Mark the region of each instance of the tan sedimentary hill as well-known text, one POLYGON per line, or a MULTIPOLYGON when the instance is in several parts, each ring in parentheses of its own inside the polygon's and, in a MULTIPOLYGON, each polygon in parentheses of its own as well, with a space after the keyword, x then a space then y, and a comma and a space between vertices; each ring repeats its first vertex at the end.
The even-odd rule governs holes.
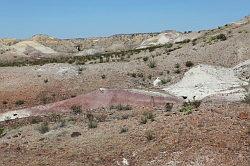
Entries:
POLYGON ((31 48, 29 49, 34 49, 36 51, 40 52, 44 54, 55 54, 56 52, 56 51, 37 42, 31 41, 22 41, 20 42, 19 42, 11 46, 13 49, 17 51, 17 55, 19 53, 24 53, 24 55, 26 51, 30 51, 27 49, 31 48))
POLYGON ((76 47, 73 43, 69 41, 56 38, 46 35, 36 35, 32 37, 31 40, 39 43, 47 47, 49 47, 54 50, 58 52, 69 53, 73 53, 78 51, 76 47))
POLYGON ((162 33, 161 33, 158 35, 148 39, 142 42, 140 46, 137 48, 143 48, 153 46, 159 45, 163 45, 169 43, 171 43, 182 42, 186 40, 190 40, 197 39, 197 38, 202 36, 205 33, 199 32, 189 32, 183 33, 175 31, 166 31, 162 33))

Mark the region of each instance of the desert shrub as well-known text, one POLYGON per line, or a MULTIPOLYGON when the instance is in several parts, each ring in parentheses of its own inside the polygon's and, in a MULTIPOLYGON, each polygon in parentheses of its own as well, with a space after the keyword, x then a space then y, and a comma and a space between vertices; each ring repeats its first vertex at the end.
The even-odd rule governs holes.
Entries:
POLYGON ((101 77, 103 79, 107 78, 105 77, 107 76, 103 74, 101 77))
POLYGON ((168 82, 164 79, 162 79, 161 82, 161 84, 166 84, 168 82))
POLYGON ((82 74, 83 69, 84 68, 80 67, 78 69, 78 74, 82 74))
POLYGON ((141 124, 145 124, 149 121, 147 120, 155 121, 155 115, 151 112, 144 112, 142 117, 141 118, 140 124, 141 122, 141 124))
POLYGON ((79 132, 72 132, 71 136, 72 138, 81 136, 81 133, 79 132))
POLYGON ((51 99, 47 96, 43 95, 40 100, 42 100, 40 101, 44 104, 47 104, 50 100, 51 99))
POLYGON ((188 39, 185 39, 185 40, 178 42, 175 43, 177 44, 183 44, 188 43, 192 40, 188 39))
POLYGON ((190 104, 195 108, 199 108, 201 104, 201 101, 197 100, 195 100, 191 102, 188 103, 190 104))
POLYGON ((172 43, 168 43, 164 46, 167 48, 170 48, 174 45, 172 43))
POLYGON ((130 115, 126 114, 125 114, 123 115, 122 115, 121 119, 123 120, 128 119, 130 115))
POLYGON ((196 41, 197 43, 197 39, 193 39, 192 42, 192 44, 193 46, 197 44, 196 41))
POLYGON ((140 122, 142 124, 146 124, 148 120, 147 117, 143 116, 142 115, 140 122))
POLYGON ((23 100, 18 100, 14 103, 18 106, 22 105, 26 102, 23 100))
POLYGON ((44 83, 48 83, 48 79, 44 79, 44 83))
POLYGON ((178 63, 176 63, 175 66, 175 68, 178 68, 176 69, 180 68, 180 64, 178 63))
POLYGON ((104 62, 103 57, 101 55, 99 58, 99 62, 102 63, 104 62))
POLYGON ((144 62, 148 61, 149 58, 147 57, 143 57, 143 61, 146 61, 144 62))
POLYGON ((152 79, 152 75, 148 75, 148 79, 152 80, 150 79, 152 79))
POLYGON ((2 104, 5 105, 9 103, 7 101, 3 101, 2 104))
POLYGON ((173 103, 166 103, 165 106, 165 111, 167 111, 167 112, 172 110, 173 106, 173 103))
POLYGON ((192 67, 194 65, 192 61, 187 61, 186 63, 186 67, 192 67))
POLYGON ((1 128, 0 126, 0 138, 4 133, 4 128, 1 128))
POLYGON ((214 40, 214 42, 219 41, 217 40, 223 41, 227 40, 227 37, 223 34, 218 34, 218 35, 210 37, 208 41, 208 43, 210 43, 211 44, 214 40))
POLYGON ((124 133, 128 131, 128 128, 127 127, 123 127, 120 129, 120 133, 124 133))
POLYGON ((65 127, 67 125, 67 121, 65 119, 61 119, 59 122, 58 126, 61 128, 65 127))
POLYGON ((150 68, 155 68, 156 66, 156 62, 154 60, 150 60, 150 63, 149 61, 148 65, 150 68))
POLYGON ((176 69, 174 72, 174 73, 179 74, 181 73, 181 70, 180 69, 176 69))
POLYGON ((95 115, 96 120, 99 122, 105 122, 108 116, 106 114, 102 113, 100 114, 95 115))
POLYGON ((163 79, 161 80, 161 84, 166 84, 172 81, 171 80, 170 78, 167 79, 163 79))
POLYGON ((93 121, 94 119, 94 115, 92 113, 88 112, 86 115, 86 117, 89 121, 93 121))
POLYGON ((49 132, 50 128, 49 130, 49 126, 47 122, 42 123, 39 127, 38 130, 41 134, 45 134, 45 133, 49 132))
POLYGON ((216 36, 217 39, 223 41, 227 40, 227 38, 224 34, 220 34, 216 36))
POLYGON ((250 92, 248 92, 245 96, 244 98, 244 102, 248 104, 250 104, 250 92))
POLYGON ((110 56, 106 57, 106 62, 109 62, 110 61, 110 57, 108 57, 110 56))
POLYGON ((126 105, 118 104, 120 105, 112 106, 111 105, 110 109, 116 109, 120 111, 132 110, 132 107, 130 105, 126 105))
POLYGON ((38 118, 36 117, 34 117, 33 119, 32 117, 31 124, 36 124, 42 121, 38 118))
POLYGON ((155 137, 155 135, 153 131, 146 131, 145 136, 148 142, 149 141, 150 141, 154 139, 155 137))
POLYGON ((135 73, 131 73, 131 76, 135 78, 137 77, 137 74, 135 73))
POLYGON ((138 77, 143 78, 144 76, 144 74, 142 73, 138 73, 137 75, 138 77))
POLYGON ((248 33, 248 31, 246 30, 241 30, 237 33, 248 33))
POLYGON ((88 127, 91 128, 97 128, 98 122, 95 120, 89 120, 88 123, 88 127))
POLYGON ((193 107, 190 105, 186 105, 188 106, 185 106, 178 111, 181 112, 185 115, 191 114, 193 111, 193 107))
POLYGON ((152 121, 156 120, 153 118, 155 118, 154 114, 151 112, 145 112, 143 113, 144 117, 145 117, 150 120, 152 121))
POLYGON ((78 115, 82 113, 82 109, 81 106, 73 105, 71 108, 71 109, 73 113, 73 114, 78 115))
POLYGON ((185 114, 183 115, 187 115, 190 114, 200 106, 201 102, 197 100, 193 100, 195 101, 190 102, 192 101, 186 102, 184 103, 183 106, 179 111, 183 113, 185 114))

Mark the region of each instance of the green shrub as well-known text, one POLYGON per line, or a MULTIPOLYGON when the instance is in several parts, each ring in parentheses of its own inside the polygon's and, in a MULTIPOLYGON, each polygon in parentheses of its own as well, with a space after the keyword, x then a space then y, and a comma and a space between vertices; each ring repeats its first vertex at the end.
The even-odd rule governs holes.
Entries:
POLYGON ((128 128, 127 127, 123 127, 120 129, 120 133, 124 133, 128 131, 128 128))
POLYGON ((122 115, 121 119, 123 120, 128 119, 130 115, 126 114, 125 114, 123 115, 122 115))
POLYGON ((1 128, 0 126, 0 138, 4 133, 4 128, 1 128))
POLYGON ((135 78, 137 77, 137 74, 135 73, 131 73, 131 76, 135 78))
POLYGON ((33 119, 32 117, 31 124, 36 124, 42 121, 38 118, 36 117, 34 117, 33 119))
POLYGON ((86 116, 89 121, 93 121, 94 119, 94 115, 92 113, 88 112, 86 115, 86 116))
POLYGON ((110 109, 116 109, 120 111, 124 110, 122 111, 131 110, 132 110, 132 107, 130 105, 126 105, 118 104, 120 105, 112 106, 111 105, 110 109))
POLYGON ((170 78, 166 79, 167 80, 163 79, 161 80, 161 84, 166 84, 172 81, 171 80, 170 78))
POLYGON ((61 128, 65 127, 67 125, 67 121, 65 119, 61 119, 59 122, 58 126, 61 128))
POLYGON ((185 114, 183 115, 187 115, 190 114, 200 106, 201 102, 202 101, 195 100, 191 102, 189 101, 190 102, 185 102, 183 105, 183 109, 182 107, 179 111, 183 113, 185 114))
POLYGON ((174 73, 179 74, 181 73, 181 70, 180 69, 176 69, 174 72, 174 73))
POLYGON ((141 122, 141 124, 145 124, 149 121, 147 120, 155 121, 155 115, 151 112, 144 112, 142 117, 141 118, 140 124, 141 122))
POLYGON ((218 34, 218 35, 210 37, 208 41, 208 43, 212 44, 210 43, 214 42, 219 41, 217 40, 223 41, 227 40, 227 37, 223 34, 218 34))
POLYGON ((148 65, 150 68, 155 68, 156 66, 156 62, 153 60, 151 60, 148 65))
POLYGON ((138 73, 137 76, 141 78, 143 78, 144 74, 142 73, 138 73))
POLYGON ((103 74, 101 77, 103 79, 107 78, 105 77, 107 76, 103 74))
POLYGON ((173 106, 173 103, 166 103, 165 106, 165 111, 167 111, 167 112, 172 110, 173 106))
POLYGON ((89 128, 97 128, 98 122, 95 120, 89 120, 88 125, 89 128))
POLYGON ((178 42, 175 43, 177 44, 183 44, 188 43, 192 40, 188 39, 185 39, 185 40, 178 42))
POLYGON ((96 114, 95 117, 98 122, 105 122, 108 116, 108 115, 104 113, 99 113, 101 114, 96 114))
POLYGON ((18 106, 22 105, 26 102, 23 100, 18 100, 14 103, 18 106))
POLYGON ((148 120, 147 117, 143 116, 142 115, 140 123, 142 124, 146 124, 148 120))
POLYGON ((175 66, 175 68, 178 68, 176 69, 180 68, 180 64, 178 63, 176 63, 175 66))
POLYGON ((81 106, 73 105, 71 108, 72 112, 76 115, 78 115, 82 113, 82 109, 81 106))
POLYGON ((103 57, 101 55, 99 58, 99 62, 101 63, 105 62, 103 60, 103 57))
POLYGON ((144 62, 148 61, 149 58, 147 57, 143 57, 143 61, 146 61, 144 62))
POLYGON ((187 61, 186 63, 186 67, 192 67, 194 65, 192 61, 187 61))
POLYGON ((248 92, 245 96, 244 101, 245 103, 250 104, 250 92, 248 92))
POLYGON ((84 68, 80 67, 78 69, 78 74, 82 74, 83 69, 84 68))
POLYGON ((191 41, 193 42, 197 42, 198 39, 196 38, 191 41))
POLYGON ((191 105, 187 105, 189 106, 186 106, 180 109, 179 112, 181 112, 185 115, 191 114, 193 111, 193 107, 191 105))
POLYGON ((156 120, 154 119, 155 117, 153 113, 151 112, 144 112, 143 116, 144 114, 144 118, 145 116, 148 120, 149 119, 152 121, 156 120))
POLYGON ((49 130, 49 126, 47 122, 43 122, 45 123, 42 123, 38 129, 41 134, 45 134, 45 133, 49 132, 50 128, 49 130))
POLYGON ((44 79, 44 83, 48 83, 48 79, 44 79))
POLYGON ((147 131, 145 134, 147 141, 150 141, 154 139, 155 137, 155 136, 154 132, 150 131, 147 131))
POLYGON ((217 39, 223 41, 227 40, 227 38, 224 34, 220 34, 216 36, 217 39))
POLYGON ((167 48, 170 48, 174 45, 172 43, 168 43, 164 46, 167 48))

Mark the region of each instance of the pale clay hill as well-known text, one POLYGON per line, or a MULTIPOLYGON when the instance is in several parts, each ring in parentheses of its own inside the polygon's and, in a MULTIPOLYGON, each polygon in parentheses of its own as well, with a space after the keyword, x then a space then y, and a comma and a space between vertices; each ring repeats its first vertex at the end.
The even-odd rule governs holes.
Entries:
POLYGON ((249 132, 250 107, 249 103, 250 53, 250 17, 210 30, 204 30, 197 32, 185 32, 167 31, 159 33, 116 35, 109 37, 105 37, 85 39, 59 39, 45 35, 36 35, 26 40, 0 39, 0 165, 41 165, 108 166, 112 165, 119 166, 173 166, 177 165, 208 166, 249 165, 249 132))

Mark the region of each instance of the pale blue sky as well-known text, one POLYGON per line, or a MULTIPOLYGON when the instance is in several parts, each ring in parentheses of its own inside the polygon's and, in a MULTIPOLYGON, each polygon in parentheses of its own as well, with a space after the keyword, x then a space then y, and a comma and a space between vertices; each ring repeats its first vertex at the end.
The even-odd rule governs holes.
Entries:
POLYGON ((206 29, 219 26, 239 19, 250 14, 250 0, 0 0, 0 38, 6 37, 23 38, 28 38, 35 34, 46 34, 61 38, 91 37, 94 36, 108 36, 114 34, 123 33, 146 32, 156 32, 171 29, 175 29, 180 31, 197 30, 206 29))

